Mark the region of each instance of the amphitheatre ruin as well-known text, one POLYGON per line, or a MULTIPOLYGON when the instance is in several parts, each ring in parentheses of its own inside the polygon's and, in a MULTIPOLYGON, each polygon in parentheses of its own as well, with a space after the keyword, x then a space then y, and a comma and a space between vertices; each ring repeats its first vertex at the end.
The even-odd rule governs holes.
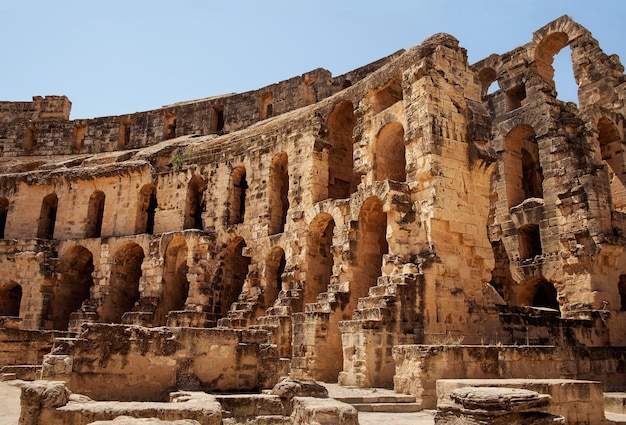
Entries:
POLYGON ((321 68, 254 91, 176 103, 151 111, 91 119, 70 120, 71 101, 65 96, 36 96, 30 101, 0 101, 0 365, 3 379, 22 387, 20 425, 133 423, 152 417, 167 423, 236 424, 354 424, 367 403, 325 396, 322 384, 390 392, 413 408, 436 411, 431 423, 584 424, 626 423, 626 196, 625 116, 626 78, 618 56, 605 53, 589 31, 564 15, 529 35, 529 43, 471 65, 457 39, 444 33, 338 77, 321 68), (579 104, 558 99, 552 58, 563 49, 570 49, 579 104))

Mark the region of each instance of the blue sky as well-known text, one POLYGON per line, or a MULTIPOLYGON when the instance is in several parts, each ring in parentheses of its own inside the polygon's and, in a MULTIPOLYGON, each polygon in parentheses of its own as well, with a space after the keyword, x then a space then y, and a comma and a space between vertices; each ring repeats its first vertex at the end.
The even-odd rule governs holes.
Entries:
MULTIPOLYGON (((473 63, 493 53, 503 53, 531 40, 533 31, 565 13, 591 31, 606 54, 616 53, 626 61, 626 1, 618 0, 411 0, 361 1, 321 0, 220 0, 109 0, 105 1, 67 0, 3 0, 0 4, 0 100, 20 101, 29 100, 35 95, 66 95, 73 102, 71 119, 124 114, 157 108, 170 103, 259 88, 322 67, 338 75, 420 42, 434 33, 447 32, 459 39, 473 63)), ((575 97, 571 70, 566 83, 556 82, 561 97, 569 101, 575 97)))

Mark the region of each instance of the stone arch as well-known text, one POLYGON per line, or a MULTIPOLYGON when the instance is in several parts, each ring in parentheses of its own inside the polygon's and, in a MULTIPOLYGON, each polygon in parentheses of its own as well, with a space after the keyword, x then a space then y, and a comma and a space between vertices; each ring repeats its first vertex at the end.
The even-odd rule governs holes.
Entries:
POLYGON ((188 185, 185 204, 184 223, 184 229, 196 229, 203 230, 203 220, 202 216, 205 210, 204 192, 206 187, 204 179, 198 175, 194 175, 189 182, 188 185))
POLYGON ((497 78, 497 74, 494 68, 487 67, 482 69, 478 73, 478 77, 481 84, 481 88, 483 96, 489 94, 490 89, 493 83, 495 83, 497 78))
POLYGON ((99 310, 100 321, 107 323, 121 323, 124 313, 132 311, 133 307, 139 298, 139 283, 142 272, 141 268, 144 257, 144 252, 141 246, 133 242, 128 242, 117 249, 112 258, 111 270, 108 288, 108 293, 105 297, 99 310))
POLYGON ((139 234, 143 233, 152 234, 154 233, 155 219, 156 210, 158 207, 156 192, 156 186, 152 184, 146 184, 141 189, 139 193, 138 205, 135 226, 135 233, 139 234))
POLYGON ((280 246, 276 246, 271 249, 266 258, 265 265, 263 299, 260 309, 265 310, 273 305, 283 287, 282 276, 285 270, 286 260, 284 251, 280 246))
POLYGON ((53 239, 58 205, 58 199, 56 193, 52 193, 47 195, 43 198, 38 224, 37 237, 45 239, 53 239))
POLYGON ((521 125, 512 129, 504 138, 504 173, 506 184, 506 191, 509 208, 519 204, 529 198, 543 198, 543 173, 540 165, 539 150, 534 129, 528 125, 521 125))
POLYGON ((243 255, 243 251, 246 246, 245 240, 241 237, 237 237, 226 247, 226 251, 224 256, 223 271, 221 282, 221 289, 219 299, 219 303, 216 307, 216 313, 218 317, 225 317, 230 307, 238 298, 242 291, 249 269, 251 262, 251 258, 243 255))
POLYGON ((552 66, 554 60, 554 56, 560 52, 564 47, 568 45, 569 37, 565 32, 556 31, 547 35, 540 41, 538 43, 535 49, 535 59, 538 73, 548 82, 554 87, 554 69, 552 66))
POLYGON ((90 298, 90 290, 94 284, 92 274, 94 270, 93 257, 91 251, 80 245, 71 248, 67 253, 62 256, 58 269, 59 278, 52 289, 51 298, 48 302, 47 310, 44 315, 44 322, 48 322, 54 330, 67 330, 71 314, 79 309, 84 301, 90 298))
POLYGON ((557 297, 558 293, 554 285, 546 280, 542 279, 536 284, 532 301, 532 305, 535 307, 542 307, 554 309, 559 311, 559 305, 557 297))
POLYGON ((189 282, 187 278, 188 268, 187 260, 188 252, 188 246, 183 236, 175 236, 168 244, 164 256, 164 265, 162 281, 162 290, 160 300, 155 311, 155 321, 157 325, 165 325, 167 320, 167 316, 170 311, 175 311, 184 309, 189 290, 189 282))
POLYGON ((403 99, 402 79, 402 75, 398 75, 383 85, 373 90, 368 94, 367 99, 371 106, 372 114, 377 114, 403 99))
POLYGON ((88 210, 85 237, 88 238, 96 238, 101 236, 105 201, 105 194, 101 191, 94 191, 90 197, 88 205, 88 210))
POLYGON ((626 197, 624 155, 624 149, 618 128, 616 124, 608 118, 602 116, 598 121, 597 126, 598 134, 597 138, 602 160, 608 165, 609 177, 609 181, 614 209, 621 211, 626 211, 626 197))
POLYGON ((5 234, 8 212, 9 206, 9 202, 7 198, 1 197, 0 198, 0 239, 4 239, 5 238, 5 234))
POLYGON ((315 302, 318 294, 327 290, 332 275, 334 262, 332 250, 332 243, 335 224, 332 216, 327 213, 321 213, 315 217, 309 226, 307 236, 307 271, 303 294, 303 304, 315 302))
POLYGON ((272 159, 270 171, 269 192, 269 215, 270 219, 269 228, 269 234, 272 235, 284 232, 287 217, 287 213, 289 208, 289 201, 288 197, 289 187, 288 158, 286 152, 281 152, 272 159))
POLYGON ((404 138, 404 127, 398 122, 391 122, 382 127, 377 136, 374 146, 374 172, 376 181, 391 180, 402 182, 406 181, 406 162, 404 138))
POLYGON ((381 270, 383 262, 383 256, 388 253, 388 245, 386 237, 387 223, 387 216, 383 209, 383 204, 381 200, 374 196, 368 198, 364 201, 359 213, 357 238, 356 259, 350 291, 350 310, 354 309, 359 298, 366 297, 368 294, 369 288, 377 284, 378 277, 382 274, 381 270))
POLYGON ((248 187, 246 176, 246 166, 240 165, 231 172, 228 194, 228 200, 227 221, 229 225, 239 224, 244 222, 246 202, 246 194, 248 187))
POLYGON ((15 282, 9 282, 9 283, 0 287, 0 316, 4 316, 19 317, 22 295, 22 286, 15 282))
POLYGON ((352 194, 356 188, 354 173, 353 158, 353 133, 356 123, 353 104, 348 101, 341 101, 335 105, 327 120, 328 140, 330 147, 328 155, 328 194, 329 198, 336 199, 348 198, 352 194))

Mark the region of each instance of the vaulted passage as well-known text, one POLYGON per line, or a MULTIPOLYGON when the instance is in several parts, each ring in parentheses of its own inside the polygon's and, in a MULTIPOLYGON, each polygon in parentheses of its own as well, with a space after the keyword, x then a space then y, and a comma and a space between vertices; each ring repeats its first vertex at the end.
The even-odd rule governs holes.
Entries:
POLYGON ((353 111, 353 104, 347 101, 343 101, 335 105, 327 120, 328 140, 330 147, 328 158, 328 196, 333 199, 337 199, 348 198, 356 189, 353 167, 353 133, 356 122, 356 118, 353 111))
POLYGON ((542 248, 540 234, 540 230, 538 225, 524 225, 519 230, 519 255, 521 259, 531 259, 542 254, 542 248))
POLYGON ((246 200, 246 193, 248 186, 246 178, 246 170, 244 166, 238 166, 232 171, 229 186, 228 217, 227 222, 232 225, 235 224, 243 223, 245 214, 246 200))
POLYGON ((90 197, 88 205, 88 214, 86 228, 86 238, 95 238, 101 236, 105 202, 105 194, 101 191, 95 191, 90 197))
POLYGON ((22 287, 18 284, 14 282, 9 282, 8 284, 0 285, 0 316, 6 316, 19 317, 22 294, 22 287))
POLYGON ((376 181, 391 180, 402 182, 406 181, 406 160, 405 155, 404 132, 403 126, 397 122, 392 122, 384 126, 379 132, 374 145, 374 167, 376 181))
POLYGON ((624 153, 618 128, 612 121, 607 118, 601 118, 598 122, 597 126, 598 132, 598 141, 602 160, 608 165, 609 176, 609 180, 614 208, 622 212, 626 211, 626 177, 624 171, 624 153))
POLYGON ((165 325, 167 320, 167 314, 171 311, 177 311, 183 309, 188 296, 189 287, 189 283, 187 279, 188 266, 187 261, 188 248, 185 239, 181 236, 175 236, 169 243, 165 252, 164 267, 162 283, 162 291, 159 303, 155 311, 155 324, 158 326, 165 325))
POLYGON ((241 293, 248 271, 249 266, 251 263, 251 258, 243 256, 243 249, 246 245, 245 241, 241 238, 236 238, 226 249, 224 258, 222 279, 220 279, 216 282, 217 286, 221 284, 219 300, 216 306, 216 315, 219 317, 225 317, 230 307, 238 298, 241 293))
POLYGON ((134 305, 139 298, 139 282, 142 272, 141 266, 144 258, 144 253, 142 247, 135 243, 129 242, 119 248, 112 257, 111 273, 109 283, 109 291, 106 295, 99 310, 99 317, 101 322, 112 323, 121 323, 122 317, 126 312, 132 311, 134 305))
POLYGON ((620 275, 618 284, 618 288, 621 304, 620 311, 626 311, 626 275, 620 275))
POLYGON ((79 309, 84 301, 90 297, 90 290, 94 283, 92 276, 94 268, 92 253, 87 249, 79 245, 69 250, 62 258, 57 271, 60 277, 49 290, 44 298, 47 305, 44 311, 44 327, 60 330, 67 330, 71 313, 79 309))
POLYGON ((155 219, 156 208, 158 207, 156 193, 156 187, 150 183, 142 187, 139 194, 135 233, 139 234, 143 233, 152 234, 154 233, 155 219))
POLYGON ((532 305, 536 307, 544 307, 559 310, 559 304, 557 298, 557 292, 553 284, 545 280, 541 280, 537 285, 535 291, 532 302, 532 305))
POLYGON ((54 231, 55 227, 58 204, 58 199, 56 194, 52 193, 43 198, 38 224, 37 237, 45 239, 52 239, 54 235, 54 231))
POLYGON ((522 125, 515 128, 508 133, 504 140, 504 171, 506 182, 506 191, 509 208, 517 205, 529 198, 543 198, 543 176, 539 158, 539 151, 534 130, 529 125, 522 125))
POLYGON ((205 210, 204 192, 206 187, 204 179, 198 175, 193 176, 188 185, 185 207, 184 229, 196 229, 203 230, 203 220, 202 216, 205 210))
POLYGON ((355 308, 358 298, 365 297, 368 295, 369 288, 376 285, 378 277, 382 274, 381 269, 384 255, 388 253, 388 244, 386 239, 387 217, 383 210, 382 202, 377 197, 370 197, 364 202, 359 214, 356 254, 356 261, 354 265, 354 272, 350 287, 350 311, 355 308))
POLYGON ((282 152, 274 157, 271 163, 269 189, 269 215, 270 219, 269 228, 269 234, 272 235, 282 233, 285 227, 289 205, 288 195, 289 189, 288 160, 286 153, 282 152))
POLYGON ((327 290, 333 271, 333 260, 332 245, 333 233, 335 226, 334 220, 330 214, 322 213, 316 217, 309 226, 307 238, 307 272, 303 298, 304 304, 315 302, 318 294, 327 290))

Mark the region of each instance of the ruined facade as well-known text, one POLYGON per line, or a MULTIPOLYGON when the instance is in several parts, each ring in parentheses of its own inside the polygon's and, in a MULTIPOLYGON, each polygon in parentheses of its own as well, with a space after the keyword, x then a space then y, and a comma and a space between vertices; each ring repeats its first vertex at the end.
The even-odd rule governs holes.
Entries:
MULTIPOLYGON (((416 351, 402 346, 441 344, 509 345, 577 347, 578 359, 595 358, 593 375, 615 389, 626 384, 623 349, 626 344, 626 166, 623 146, 626 85, 619 57, 605 54, 587 30, 564 16, 535 32, 529 44, 470 65, 465 51, 451 35, 438 34, 413 47, 336 78, 322 69, 254 91, 175 104, 148 112, 86 120, 69 120, 71 102, 64 96, 35 97, 32 102, 0 102, 0 317, 0 363, 33 362, 20 357, 12 335, 27 341, 44 332, 58 331, 54 349, 43 358, 43 377, 68 380, 70 388, 105 400, 121 389, 95 389, 98 377, 124 376, 128 398, 142 398, 132 388, 146 388, 140 374, 153 369, 161 378, 146 399, 161 399, 165 389, 247 390, 270 387, 280 374, 360 386, 402 387, 405 360, 415 362, 416 351), (555 53, 571 48, 579 105, 558 100, 551 64, 555 53), (220 358, 233 360, 219 374, 211 370, 220 358), (127 366, 141 358, 144 366, 127 366), (499 89, 487 92, 494 81, 499 89)), ((43 354, 51 345, 49 337, 38 342, 43 354)))

